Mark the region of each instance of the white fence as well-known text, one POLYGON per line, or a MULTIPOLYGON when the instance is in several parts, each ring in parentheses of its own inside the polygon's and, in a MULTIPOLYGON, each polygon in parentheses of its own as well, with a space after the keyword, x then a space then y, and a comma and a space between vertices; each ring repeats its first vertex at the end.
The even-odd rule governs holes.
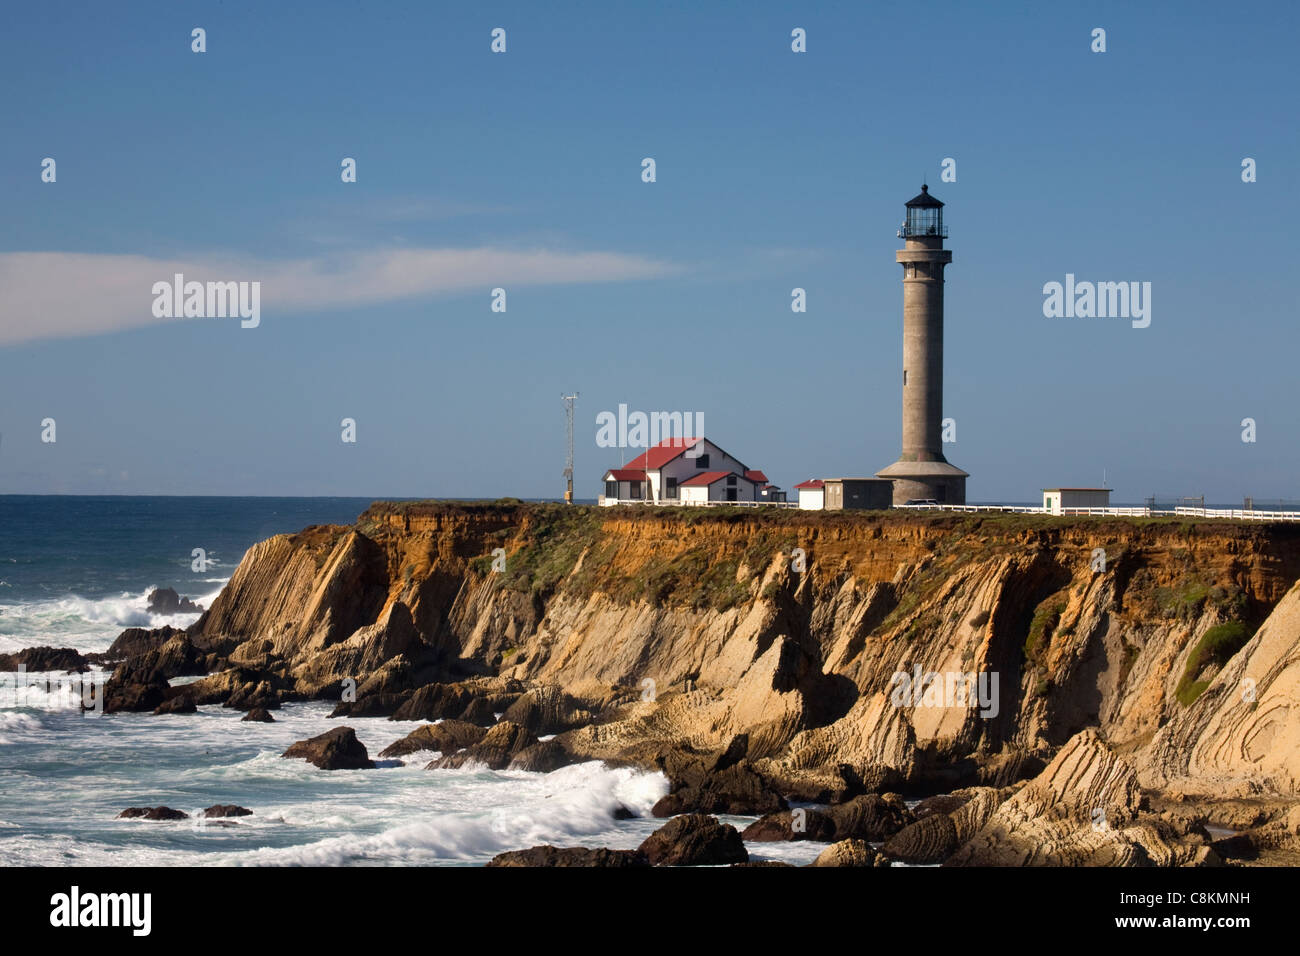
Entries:
MULTIPOLYGON (((1197 517, 1263 521, 1300 521, 1300 511, 1276 511, 1182 507, 1166 510, 1143 507, 1108 507, 1062 508, 1057 511, 1049 511, 1040 506, 1008 505, 963 505, 927 504, 896 506, 908 510, 928 510, 970 513, 1011 513, 1071 516, 1197 517)), ((602 506, 637 505, 687 507, 799 508, 797 502, 736 501, 684 501, 676 499, 663 499, 659 501, 640 499, 614 499, 601 496, 597 503, 602 506)))
POLYGON ((603 506, 628 505, 642 505, 672 507, 737 507, 760 508, 798 508, 797 502, 756 501, 707 501, 672 499, 661 499, 657 501, 646 499, 617 499, 601 496, 598 499, 598 505, 603 506))
POLYGON ((1273 511, 1187 507, 1177 507, 1172 510, 1164 510, 1145 507, 1096 507, 1062 508, 1057 511, 1049 511, 1040 506, 976 505, 957 505, 930 504, 898 506, 910 510, 934 510, 964 512, 1004 512, 1034 514, 1055 514, 1064 515, 1164 517, 1186 516, 1265 521, 1300 521, 1300 511, 1273 511))
POLYGON ((1177 507, 1174 512, 1179 515, 1266 521, 1300 521, 1300 512, 1292 511, 1269 511, 1234 509, 1214 509, 1187 507, 1177 507))

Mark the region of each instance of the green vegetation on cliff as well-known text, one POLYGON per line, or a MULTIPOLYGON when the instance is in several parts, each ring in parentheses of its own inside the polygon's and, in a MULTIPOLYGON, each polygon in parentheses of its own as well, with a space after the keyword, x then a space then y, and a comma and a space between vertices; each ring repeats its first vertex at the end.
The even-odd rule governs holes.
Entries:
POLYGON ((1210 681, 1196 681, 1196 676, 1208 665, 1213 664, 1221 667, 1250 640, 1251 634, 1246 625, 1238 620, 1210 627, 1190 654, 1184 673, 1175 691, 1177 699, 1185 706, 1190 706, 1209 686, 1210 681))

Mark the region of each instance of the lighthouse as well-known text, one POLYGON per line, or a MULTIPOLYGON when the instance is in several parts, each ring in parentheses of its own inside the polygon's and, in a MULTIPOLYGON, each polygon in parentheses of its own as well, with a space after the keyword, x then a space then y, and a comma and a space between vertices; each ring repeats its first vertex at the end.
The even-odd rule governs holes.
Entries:
POLYGON ((943 223, 943 203, 929 194, 927 185, 922 185, 921 193, 906 203, 906 218, 897 235, 904 240, 904 248, 896 252, 896 260, 903 269, 902 453, 899 459, 876 475, 893 481, 893 505, 898 506, 910 500, 932 500, 945 504, 964 504, 967 473, 947 462, 942 450, 943 346, 943 309, 944 267, 953 260, 951 251, 943 248, 947 230, 943 223))

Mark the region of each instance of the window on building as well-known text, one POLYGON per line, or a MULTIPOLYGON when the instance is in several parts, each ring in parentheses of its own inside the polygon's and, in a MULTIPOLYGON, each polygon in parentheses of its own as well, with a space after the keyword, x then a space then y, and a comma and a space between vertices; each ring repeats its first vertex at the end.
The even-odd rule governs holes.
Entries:
POLYGON ((605 497, 610 498, 618 498, 618 482, 613 480, 605 481, 605 497))
POLYGON ((676 499, 679 497, 678 484, 678 478, 669 476, 666 480, 666 486, 665 497, 671 499, 676 499))
POLYGON ((733 486, 737 485, 737 476, 733 474, 727 476, 726 483, 729 486, 733 486))
POLYGON ((706 453, 699 456, 695 459, 697 470, 707 470, 709 466, 709 455, 706 453))
POLYGON ((640 499, 643 497, 642 482, 640 481, 632 481, 630 484, 630 499, 640 499))

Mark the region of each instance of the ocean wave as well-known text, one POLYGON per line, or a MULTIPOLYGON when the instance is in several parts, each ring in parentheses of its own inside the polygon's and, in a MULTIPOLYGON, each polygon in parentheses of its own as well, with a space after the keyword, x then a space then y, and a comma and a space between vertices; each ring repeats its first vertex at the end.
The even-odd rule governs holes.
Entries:
MULTIPOLYGON (((152 586, 139 593, 125 592, 115 596, 93 599, 72 595, 44 601, 14 604, 0 604, 0 654, 45 644, 72 647, 83 653, 106 650, 123 629, 130 627, 158 628, 167 625, 188 627, 200 618, 198 613, 167 615, 151 614, 148 610, 148 595, 154 590, 152 586)), ((222 590, 218 588, 193 599, 204 608, 209 607, 222 590)))
POLYGON ((0 710, 0 745, 10 745, 27 735, 40 732, 43 726, 39 718, 34 715, 22 712, 7 710, 0 710))
MULTIPOLYGON (((629 768, 612 768, 591 761, 544 774, 521 772, 474 772, 481 780, 461 798, 469 805, 430 809, 407 807, 402 813, 416 818, 369 835, 348 834, 298 846, 266 848, 220 855, 211 862, 229 865, 314 866, 372 862, 423 864, 441 861, 485 861, 499 852, 542 844, 572 845, 593 840, 602 845, 628 838, 616 830, 613 814, 621 804, 642 816, 669 790, 665 776, 629 768)), ((317 818, 310 823, 337 826, 340 821, 317 818)), ((294 822, 296 813, 286 812, 286 822, 294 822)), ((429 771, 440 776, 448 771, 429 771)))

